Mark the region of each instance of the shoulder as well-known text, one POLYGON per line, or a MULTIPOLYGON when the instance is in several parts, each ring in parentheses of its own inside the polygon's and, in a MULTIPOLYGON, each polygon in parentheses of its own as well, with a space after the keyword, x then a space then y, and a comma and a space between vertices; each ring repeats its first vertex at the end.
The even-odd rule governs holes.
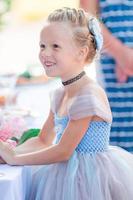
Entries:
POLYGON ((54 90, 53 89, 50 93, 50 102, 52 111, 55 113, 57 109, 59 103, 64 93, 64 89, 61 87, 59 88, 58 88, 54 90))
POLYGON ((90 101, 94 101, 93 100, 95 101, 97 98, 97 101, 102 103, 103 104, 107 104, 105 105, 109 106, 108 100, 105 90, 96 82, 92 82, 91 84, 87 84, 86 86, 81 89, 81 91, 79 91, 78 96, 82 96, 83 97, 88 96, 90 101))
POLYGON ((63 87, 62 87, 55 89, 50 92, 50 100, 52 101, 56 101, 57 100, 58 102, 58 98, 59 100, 62 95, 63 95, 64 91, 63 87))
POLYGON ((105 92, 103 88, 96 83, 90 83, 92 84, 88 84, 83 88, 82 88, 74 99, 73 103, 72 103, 70 108, 69 111, 70 116, 74 119, 78 119, 82 117, 91 116, 95 116, 93 115, 99 116, 105 120, 111 122, 112 120, 112 116, 109 104, 108 99, 105 92))
POLYGON ((53 97, 57 96, 63 92, 63 90, 64 92, 63 87, 58 87, 60 88, 57 88, 53 90, 50 92, 50 96, 53 97))
POLYGON ((100 85, 96 84, 95 85, 93 89, 93 93, 99 100, 100 101, 101 101, 107 105, 108 107, 109 105, 109 104, 107 96, 105 91, 100 85))

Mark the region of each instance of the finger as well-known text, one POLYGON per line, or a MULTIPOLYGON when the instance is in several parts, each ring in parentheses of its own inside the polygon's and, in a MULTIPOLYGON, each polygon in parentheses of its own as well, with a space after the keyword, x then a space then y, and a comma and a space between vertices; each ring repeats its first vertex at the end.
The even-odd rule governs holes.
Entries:
POLYGON ((116 72, 116 77, 118 81, 118 82, 122 83, 126 82, 128 77, 126 73, 123 71, 121 67, 118 66, 117 65, 115 70, 116 72))
POLYGON ((125 73, 129 75, 130 76, 132 76, 133 74, 133 68, 128 67, 126 68, 125 69, 125 73))

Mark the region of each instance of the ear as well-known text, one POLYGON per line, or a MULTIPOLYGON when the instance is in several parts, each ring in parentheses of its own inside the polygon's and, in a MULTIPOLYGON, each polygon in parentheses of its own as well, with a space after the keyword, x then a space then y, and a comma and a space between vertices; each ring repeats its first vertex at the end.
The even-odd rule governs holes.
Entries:
POLYGON ((82 62, 83 60, 85 62, 87 56, 89 51, 89 47, 87 46, 83 46, 85 47, 81 47, 79 51, 78 60, 82 62))

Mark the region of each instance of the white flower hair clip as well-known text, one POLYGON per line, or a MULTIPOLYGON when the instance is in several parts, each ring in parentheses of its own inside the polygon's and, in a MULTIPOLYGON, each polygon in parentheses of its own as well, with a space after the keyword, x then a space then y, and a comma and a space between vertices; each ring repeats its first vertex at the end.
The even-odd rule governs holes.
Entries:
POLYGON ((91 18, 88 22, 88 28, 91 33, 94 37, 96 45, 96 48, 99 52, 102 48, 103 44, 103 36, 102 35, 100 26, 96 18, 91 18))

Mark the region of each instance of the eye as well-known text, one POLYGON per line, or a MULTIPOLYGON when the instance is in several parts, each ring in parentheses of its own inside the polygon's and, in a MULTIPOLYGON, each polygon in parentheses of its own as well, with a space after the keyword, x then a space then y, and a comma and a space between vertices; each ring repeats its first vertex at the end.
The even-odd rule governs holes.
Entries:
POLYGON ((46 45, 45 47, 45 44, 40 44, 40 48, 43 49, 45 49, 46 45))
POLYGON ((59 47, 59 45, 57 44, 53 44, 53 48, 56 49, 60 48, 59 47))

